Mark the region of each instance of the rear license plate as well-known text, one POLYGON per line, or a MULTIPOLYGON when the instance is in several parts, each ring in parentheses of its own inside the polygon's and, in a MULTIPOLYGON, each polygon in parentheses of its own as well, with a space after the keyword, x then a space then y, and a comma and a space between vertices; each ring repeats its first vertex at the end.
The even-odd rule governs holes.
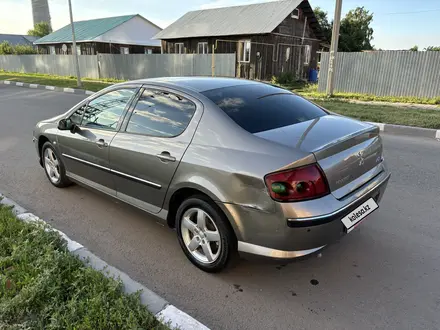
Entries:
POLYGON ((373 198, 371 198, 351 212, 341 220, 345 226, 347 230, 347 233, 351 232, 356 226, 358 224, 366 217, 379 207, 378 206, 378 205, 373 198))

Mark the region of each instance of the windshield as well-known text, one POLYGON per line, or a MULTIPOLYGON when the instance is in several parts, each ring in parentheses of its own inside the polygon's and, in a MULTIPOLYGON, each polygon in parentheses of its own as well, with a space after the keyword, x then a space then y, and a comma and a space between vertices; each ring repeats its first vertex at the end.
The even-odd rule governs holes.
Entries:
POLYGON ((216 104, 233 120, 244 129, 251 133, 256 133, 290 125, 310 120, 327 115, 325 111, 312 103, 286 90, 271 85, 263 84, 250 84, 244 85, 234 86, 206 91, 202 93, 216 104))

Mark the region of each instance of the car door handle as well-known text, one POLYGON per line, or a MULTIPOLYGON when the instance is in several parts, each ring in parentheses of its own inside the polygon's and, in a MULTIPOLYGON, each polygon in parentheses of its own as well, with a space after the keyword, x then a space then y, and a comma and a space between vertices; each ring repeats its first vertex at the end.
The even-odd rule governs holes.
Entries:
POLYGON ((165 151, 160 154, 155 155, 162 161, 169 162, 175 162, 176 160, 176 158, 172 156, 171 156, 169 152, 168 152, 165 151))
POLYGON ((106 147, 109 145, 103 140, 105 139, 100 139, 96 141, 96 145, 101 148, 106 147))

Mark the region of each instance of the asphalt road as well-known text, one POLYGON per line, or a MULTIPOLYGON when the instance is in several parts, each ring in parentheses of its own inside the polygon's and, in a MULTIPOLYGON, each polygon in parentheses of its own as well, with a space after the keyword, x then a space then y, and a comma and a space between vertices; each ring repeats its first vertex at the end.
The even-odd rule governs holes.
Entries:
POLYGON ((42 168, 38 165, 32 139, 32 130, 36 122, 63 112, 81 100, 83 96, 6 86, 0 88, 0 191, 60 229, 109 263, 121 269, 177 306, 213 329, 440 329, 440 142, 427 139, 385 135, 385 155, 393 174, 380 208, 356 230, 323 251, 321 257, 315 256, 284 265, 273 263, 243 260, 227 272, 215 275, 203 273, 187 261, 178 244, 175 232, 157 224, 155 219, 133 208, 78 186, 57 190, 47 180, 42 168))

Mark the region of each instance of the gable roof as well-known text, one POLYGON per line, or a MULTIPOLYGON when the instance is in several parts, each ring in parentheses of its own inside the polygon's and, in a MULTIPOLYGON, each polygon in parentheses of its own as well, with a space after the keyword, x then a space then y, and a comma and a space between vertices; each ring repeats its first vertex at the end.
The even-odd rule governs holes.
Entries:
POLYGON ((319 24, 314 27, 312 24, 317 22, 312 9, 307 1, 299 0, 284 0, 240 6, 236 6, 188 12, 175 22, 154 36, 155 39, 172 39, 194 37, 241 35, 270 33, 296 8, 301 4, 304 13, 314 19, 310 21, 311 27, 320 31, 319 24))
MULTIPOLYGON (((131 19, 138 15, 127 15, 121 16, 104 18, 89 20, 74 22, 76 42, 87 41, 91 41, 97 37, 131 19)), ((70 24, 58 30, 57 30, 46 36, 37 40, 34 44, 48 44, 57 43, 72 42, 72 33, 71 26, 70 24)))
POLYGON ((16 45, 30 45, 32 46, 34 41, 38 39, 37 37, 25 35, 5 34, 0 34, 0 43, 6 41, 11 45, 15 46, 16 45))

